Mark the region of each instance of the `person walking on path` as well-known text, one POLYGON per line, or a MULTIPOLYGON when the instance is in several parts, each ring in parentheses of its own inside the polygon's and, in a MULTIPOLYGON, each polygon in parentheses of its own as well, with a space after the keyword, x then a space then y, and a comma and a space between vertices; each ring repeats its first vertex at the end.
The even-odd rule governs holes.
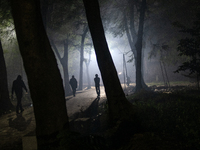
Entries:
POLYGON ((73 74, 72 77, 70 80, 70 84, 73 91, 73 96, 75 97, 77 85, 77 81, 75 77, 74 76, 73 74))
POLYGON ((98 97, 100 97, 100 77, 99 79, 98 74, 96 74, 94 79, 95 85, 97 96, 98 97))
POLYGON ((21 102, 23 93, 23 88, 27 93, 27 89, 22 79, 21 75, 18 75, 17 79, 13 81, 12 90, 12 98, 13 96, 14 91, 17 98, 17 100, 16 113, 19 114, 19 109, 21 110, 21 114, 24 110, 22 107, 22 106, 21 102))

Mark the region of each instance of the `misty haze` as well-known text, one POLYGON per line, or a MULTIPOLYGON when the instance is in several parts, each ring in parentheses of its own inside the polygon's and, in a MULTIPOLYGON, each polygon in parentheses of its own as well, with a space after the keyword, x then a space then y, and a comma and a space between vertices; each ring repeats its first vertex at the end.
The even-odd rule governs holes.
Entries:
POLYGON ((123 0, 72 0, 0 0, 0 7, 0 128, 0 149, 7 150, 33 150, 37 149, 46 150, 63 150, 67 149, 72 150, 148 150, 153 149, 166 150, 170 149, 175 150, 200 149, 200 102, 199 82, 200 72, 200 2, 195 0, 161 0, 123 0))

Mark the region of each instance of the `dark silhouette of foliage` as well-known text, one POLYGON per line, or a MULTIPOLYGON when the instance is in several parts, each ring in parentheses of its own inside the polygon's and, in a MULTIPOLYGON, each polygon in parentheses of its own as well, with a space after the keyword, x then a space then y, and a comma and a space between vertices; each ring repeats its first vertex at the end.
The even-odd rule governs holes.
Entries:
POLYGON ((188 28, 184 26, 177 23, 175 25, 182 29, 179 31, 185 33, 189 34, 189 37, 187 37, 183 39, 180 40, 178 46, 177 51, 179 52, 179 56, 187 56, 190 58, 184 62, 183 63, 183 64, 179 66, 175 73, 179 73, 180 71, 184 71, 189 70, 189 76, 193 74, 196 74, 197 78, 198 88, 199 90, 199 85, 200 65, 200 14, 197 14, 197 20, 193 22, 193 24, 192 28, 188 28))

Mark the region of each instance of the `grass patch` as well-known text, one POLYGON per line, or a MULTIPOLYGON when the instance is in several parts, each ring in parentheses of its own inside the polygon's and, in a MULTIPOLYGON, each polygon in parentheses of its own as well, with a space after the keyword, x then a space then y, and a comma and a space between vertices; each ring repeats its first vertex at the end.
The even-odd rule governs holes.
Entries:
POLYGON ((151 133, 151 135, 157 136, 161 139, 163 139, 159 141, 166 141, 166 140, 172 144, 174 148, 174 143, 181 149, 200 149, 200 102, 199 104, 200 96, 199 91, 191 90, 183 90, 179 91, 175 91, 169 94, 163 93, 148 92, 142 91, 138 93, 133 96, 129 96, 128 98, 137 108, 137 115, 140 121, 141 125, 144 130, 144 133, 151 133))
MULTIPOLYGON (((191 85, 195 84, 189 81, 172 81, 174 82, 170 82, 171 87, 172 86, 177 85, 185 85, 183 86, 187 85, 191 85)), ((164 85, 164 82, 151 82, 149 83, 145 83, 149 86, 152 86, 157 85, 155 86, 160 86, 164 85)))
POLYGON ((144 91, 128 96, 127 99, 135 106, 136 112, 135 119, 119 121, 116 126, 111 128, 103 124, 107 124, 108 105, 106 103, 99 106, 99 111, 103 114, 98 119, 98 123, 101 124, 101 129, 97 133, 99 134, 89 134, 85 135, 70 133, 66 132, 59 135, 59 139, 61 139, 61 148, 66 149, 76 149, 81 147, 81 149, 94 150, 156 150, 186 150, 190 149, 195 150, 200 150, 200 102, 199 104, 200 96, 199 91, 193 90, 186 88, 185 89, 181 88, 181 90, 174 90, 169 93, 160 92, 144 91))

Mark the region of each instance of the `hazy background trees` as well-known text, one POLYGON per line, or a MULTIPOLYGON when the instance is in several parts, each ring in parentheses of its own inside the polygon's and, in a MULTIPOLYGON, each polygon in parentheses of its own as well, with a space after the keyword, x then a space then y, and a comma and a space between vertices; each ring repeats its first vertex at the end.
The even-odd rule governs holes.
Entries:
MULTIPOLYGON (((189 27, 194 19, 197 11, 198 2, 185 0, 181 2, 175 1, 163 1, 157 0, 155 1, 147 1, 147 5, 144 26, 142 62, 142 70, 145 83, 154 82, 163 82, 163 77, 160 65, 161 55, 162 52, 162 61, 164 62, 168 77, 170 82, 179 80, 183 81, 194 80, 192 79, 186 78, 180 74, 175 74, 173 73, 176 69, 183 61, 186 57, 177 57, 178 53, 176 48, 179 40, 186 35, 179 33, 177 28, 172 25, 173 21, 178 21, 189 27), (168 46, 164 51, 163 46, 168 46)), ((61 0, 57 1, 48 1, 48 9, 46 18, 47 22, 47 32, 49 37, 53 42, 62 59, 65 55, 64 63, 65 62, 66 56, 64 52, 64 41, 68 40, 68 76, 63 74, 67 69, 63 69, 63 66, 60 62, 58 54, 55 49, 57 60, 63 79, 63 85, 67 87, 68 80, 73 74, 78 80, 82 74, 83 88, 87 86, 88 82, 86 70, 86 63, 83 63, 83 73, 80 74, 80 63, 81 35, 83 30, 83 26, 86 25, 86 19, 84 15, 84 10, 82 1, 66 1, 61 0), (68 29, 68 34, 65 33, 68 29)), ((128 1, 108 1, 100 0, 101 15, 109 48, 118 74, 121 83, 124 83, 123 74, 123 54, 125 54, 125 60, 131 62, 127 64, 128 73, 133 84, 136 82, 135 58, 133 54, 132 49, 130 46, 125 26, 125 20, 126 17, 130 33, 130 25, 131 21, 134 22, 134 27, 137 31, 139 23, 138 21, 139 17, 139 7, 141 1, 137 1, 132 5, 128 5, 128 1), (134 5, 134 18, 131 20, 130 11, 130 7, 134 5)), ((22 74, 26 83, 26 75, 23 70, 23 65, 18 50, 16 42, 12 41, 12 43, 4 36, 2 43, 4 51, 4 55, 8 74, 8 88, 10 91, 12 82, 16 77, 17 74, 22 74)), ((93 84, 93 78, 96 73, 100 74, 96 61, 93 46, 91 52, 91 59, 89 69, 90 82, 93 84)), ((9 28, 7 23, 6 33, 11 36, 15 32, 9 33, 8 30, 12 24, 12 18, 9 17, 9 8, 3 7, 7 5, 5 0, 1 0, 1 14, 2 14, 1 19, 2 25, 2 18, 6 18, 10 21, 9 28), (5 9, 7 13, 2 13, 5 9)), ((87 49, 92 47, 86 45, 92 43, 88 34, 85 43, 83 62, 90 59, 86 49, 87 49)), ((46 5, 46 1, 42 1, 42 5, 46 5)), ((65 92, 70 91, 68 88, 65 92)), ((42 9, 46 9, 43 6, 42 9)), ((132 39, 135 39, 133 35, 132 39)))

